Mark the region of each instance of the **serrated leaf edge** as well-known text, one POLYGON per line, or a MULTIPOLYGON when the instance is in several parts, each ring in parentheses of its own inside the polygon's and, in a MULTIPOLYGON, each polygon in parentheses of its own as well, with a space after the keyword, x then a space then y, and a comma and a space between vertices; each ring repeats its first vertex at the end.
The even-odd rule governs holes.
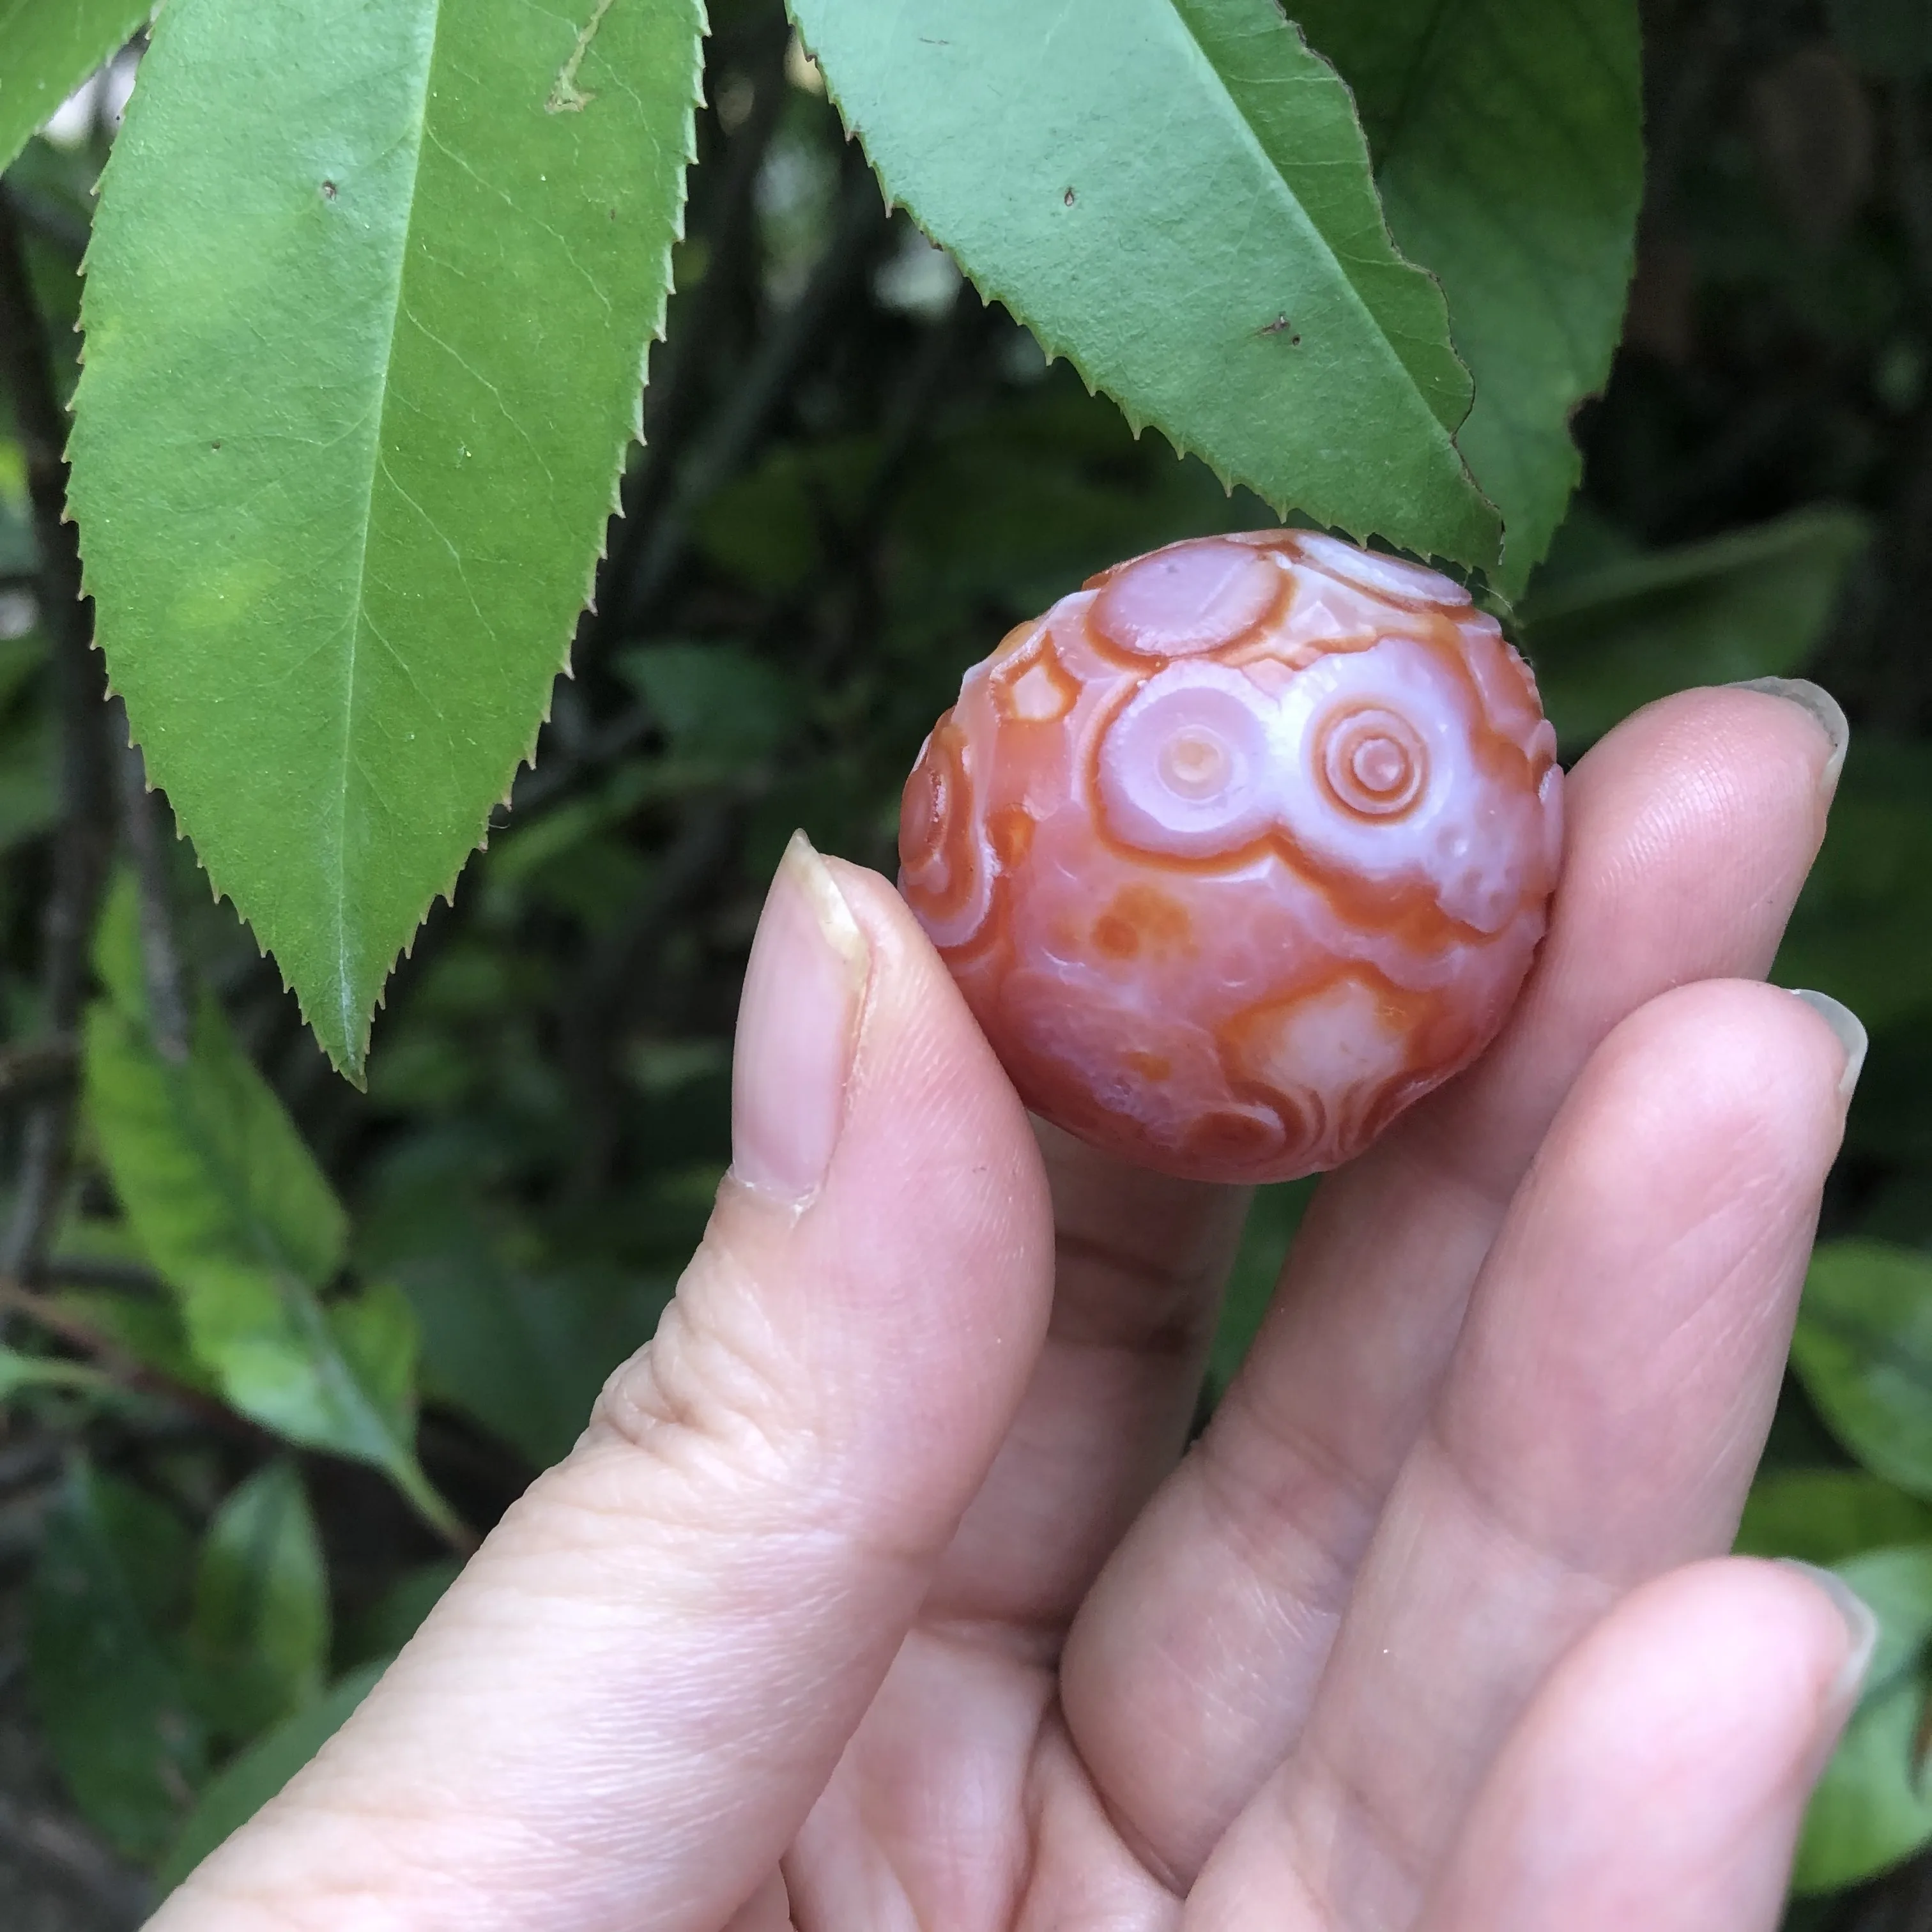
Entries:
MULTIPOLYGON (((684 114, 680 170, 673 221, 662 251, 662 276, 654 315, 640 356, 630 423, 617 441, 607 508, 587 562, 584 591, 565 630, 556 672, 568 676, 578 618, 592 604, 598 570, 608 555, 610 519, 621 512, 622 484, 632 448, 643 446, 643 404, 652 347, 664 340, 675 249, 686 237, 689 170, 697 160, 696 116, 703 103, 704 46, 711 32, 708 0, 691 0, 697 20, 684 114)), ((388 984, 399 962, 412 956, 415 943, 430 912, 439 902, 453 904, 458 885, 472 856, 488 848, 490 813, 509 804, 518 776, 526 766, 533 769, 538 741, 554 710, 554 674, 551 688, 532 728, 527 746, 512 762, 497 800, 485 811, 479 836, 458 862, 447 884, 432 893, 416 926, 390 959, 371 1007, 358 1027, 346 1024, 338 1042, 318 1025, 307 1001, 242 909, 177 820, 176 838, 188 841, 217 903, 227 900, 257 946, 258 956, 272 961, 284 992, 294 996, 303 1019, 337 1072, 360 1091, 366 1090, 366 1065, 376 1013, 386 1007, 388 984)), ((98 598, 92 646, 103 655, 107 695, 120 698, 128 714, 130 743, 141 747, 131 706, 114 682, 106 647, 101 640, 98 598)), ((82 338, 76 362, 85 367, 87 314, 86 282, 93 239, 92 229, 77 271, 84 286, 76 331, 82 338)), ((87 572, 86 535, 69 509, 64 518, 79 530, 82 594, 94 596, 87 572)), ((123 121, 124 130, 137 111, 141 91, 138 75, 123 121)), ((114 159, 112 153, 96 190, 98 199, 109 190, 114 159)), ((166 13, 165 0, 159 0, 152 14, 158 30, 166 13)), ((148 789, 166 789, 165 774, 158 779, 150 774, 148 789)))
MULTIPOLYGON (((992 289, 986 279, 928 224, 914 204, 889 184, 862 128, 848 112, 832 72, 816 51, 791 0, 785 0, 787 14, 806 54, 814 62, 849 140, 856 141, 878 181, 888 212, 902 208, 927 241, 944 249, 986 304, 998 303, 1034 335, 1048 362, 1065 359, 1092 395, 1104 394, 1120 410, 1136 441, 1147 427, 1153 427, 1180 458, 1193 456, 1206 466, 1230 496, 1238 485, 1252 492, 1280 518, 1299 511, 1364 545, 1376 536, 1400 548, 1399 540, 1371 526, 1329 519, 1316 506, 1277 497, 1256 483, 1226 469, 1205 450, 1179 438, 1166 424, 1145 418, 1094 377, 1074 349, 1048 334, 1010 296, 992 289)), ((1454 342, 1447 294, 1434 272, 1404 256, 1394 242, 1377 187, 1375 191, 1379 228, 1394 260, 1432 287, 1441 306, 1444 333, 1455 360, 1469 379, 1469 402, 1455 429, 1443 430, 1470 489, 1495 520, 1497 536, 1496 560, 1488 566, 1431 554, 1426 560, 1456 574, 1494 568, 1500 564, 1507 539, 1501 514, 1473 476, 1456 441, 1456 434, 1474 406, 1474 380, 1454 342)), ((1372 162, 1354 91, 1327 57, 1310 46, 1298 24, 1281 12, 1281 24, 1341 86, 1373 182, 1372 162)))

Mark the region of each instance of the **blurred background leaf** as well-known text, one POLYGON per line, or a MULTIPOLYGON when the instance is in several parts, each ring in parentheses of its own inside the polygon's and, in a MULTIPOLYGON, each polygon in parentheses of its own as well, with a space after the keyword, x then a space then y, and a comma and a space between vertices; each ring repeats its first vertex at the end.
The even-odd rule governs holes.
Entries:
POLYGON ((1602 388, 1621 330, 1643 182, 1639 13, 1634 0, 1300 0, 1292 14, 1351 86, 1370 141, 1386 215, 1398 247, 1438 278, 1449 300, 1453 339, 1475 380, 1475 401, 1456 440, 1478 482, 1502 514, 1505 540, 1498 587, 1517 594, 1546 550, 1582 469, 1570 428, 1578 404, 1602 388))
POLYGON ((246 1742, 314 1701, 319 1694, 328 1654, 329 1616, 324 1557, 298 1474, 292 1463, 280 1460, 266 1466, 230 1492, 208 1526, 200 1554, 186 1649, 195 1700, 211 1736, 227 1742, 246 1742))
POLYGON ((1915 1496, 1932 1499, 1932 1255, 1869 1240, 1845 1240, 1820 1244, 1813 1258, 1792 1343, 1792 1364, 1820 1414, 1849 1450, 1869 1468, 1915 1496))
POLYGON ((1660 551, 1646 551, 1583 508, 1558 534, 1553 553, 1520 614, 1521 635, 1561 743, 1570 750, 1588 744, 1641 705, 1690 686, 1796 674, 1810 662, 1822 643, 1848 572, 1870 540, 1868 520, 1852 510, 1828 506, 1802 511, 1733 533, 1660 551))
POLYGON ((322 1696, 259 1738, 208 1783, 157 1867, 157 1882, 164 1892, 178 1884, 205 1856, 274 1796, 316 1754, 364 1699, 391 1660, 386 1656, 364 1664, 344 1677, 322 1696))
POLYGON ((1932 1504, 1861 1469, 1810 1468, 1773 1471, 1760 1478, 1746 1504, 1734 1546, 1738 1554, 1790 1558, 1828 1568, 1868 1550, 1932 1540, 1932 1504))
POLYGON ((11 163, 29 139, 50 119, 70 95, 123 47, 147 20, 154 0, 64 0, 51 7, 43 0, 0 0, 0 170, 11 163))
POLYGON ((1846 1887, 1897 1862, 1932 1839, 1932 1796, 1925 1786, 1924 1717, 1927 1695, 1926 1645, 1932 1634, 1932 1545, 1876 1551, 1843 1562, 1838 1572, 1879 1616, 1881 1632, 1858 1705, 1809 1808, 1794 1865, 1793 1886, 1802 1894, 1846 1887))
POLYGON ((205 1738, 182 1672, 163 1638, 184 1608, 192 1558, 186 1528, 165 1505, 126 1484, 98 1476, 78 1463, 48 1523, 32 1586, 28 1658, 35 1702, 50 1749, 76 1804, 113 1847, 134 1858, 152 1858, 166 1848, 187 1812, 205 1767, 205 1738))
POLYGON ((400 1291, 383 1283, 322 1301, 346 1258, 346 1218, 278 1100, 238 1048, 218 1004, 203 999, 184 1055, 172 1059, 150 1030, 130 882, 124 879, 103 918, 97 963, 109 994, 88 1015, 86 1060, 88 1102, 116 1194, 154 1271, 178 1296, 192 1354, 241 1412, 294 1442, 356 1457, 383 1469, 431 1522, 452 1529, 454 1519, 422 1472, 414 1451, 414 1321, 400 1291))

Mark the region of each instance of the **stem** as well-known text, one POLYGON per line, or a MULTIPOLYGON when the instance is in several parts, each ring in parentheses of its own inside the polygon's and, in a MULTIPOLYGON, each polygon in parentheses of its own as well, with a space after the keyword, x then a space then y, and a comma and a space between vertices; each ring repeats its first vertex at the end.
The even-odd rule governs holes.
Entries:
POLYGON ((834 235, 801 296, 766 338, 706 434, 692 452, 660 512, 642 536, 640 551, 621 608, 612 614, 624 631, 638 630, 682 560, 696 513, 710 496, 740 469, 756 446, 774 410, 809 361, 832 338, 832 318, 848 295, 862 282, 890 232, 889 220, 869 168, 854 168, 844 190, 834 235))
MULTIPOLYGON (((7 385, 23 449, 39 558, 38 588, 41 622, 48 634, 59 739, 62 819, 56 838, 54 886, 48 903, 44 939, 42 1027, 50 1036, 70 1037, 75 1033, 84 994, 88 947, 112 842, 112 788, 104 718, 103 666, 93 650, 92 606, 84 599, 76 532, 66 518, 65 416, 10 190, 0 182, 0 377, 7 385)), ((0 1246, 0 1273, 20 1281, 33 1277, 56 1217, 70 1166, 75 1106, 71 1090, 61 1090, 38 1102, 26 1120, 15 1214, 0 1246)))
POLYGON ((101 1923, 131 1931, 142 1922, 154 1904, 151 1886, 144 1876, 121 1864, 78 1822, 47 1810, 31 1808, 0 1794, 0 1847, 21 1862, 32 1865, 70 1894, 92 1906, 101 1923))
POLYGON ((1896 203, 1914 273, 1922 296, 1932 296, 1932 130, 1928 130, 1924 103, 1918 85, 1903 80, 1894 84, 1889 93, 1890 120, 1894 154, 1894 184, 1896 203))
POLYGON ((50 1091, 70 1085, 76 1072, 78 1055, 76 1042, 70 1036, 55 1036, 0 1047, 0 1107, 40 1099, 50 1091))
POLYGON ((258 1444, 274 1439, 257 1425, 200 1390, 179 1382, 136 1360, 84 1318, 13 1280, 0 1276, 0 1311, 22 1317, 45 1333, 91 1356, 102 1372, 116 1384, 165 1397, 226 1433, 258 1444))
POLYGON ((650 538, 676 480, 678 458, 699 417, 705 370, 727 333, 725 308, 742 278, 741 263, 754 243, 755 184, 790 86, 784 70, 789 28, 781 20, 758 51, 752 105, 745 122, 728 140, 714 220, 708 224, 710 264, 702 280, 680 298, 645 393, 644 448, 624 489, 622 514, 613 522, 609 556, 599 574, 595 608, 580 632, 579 668, 604 647, 635 601, 632 591, 650 538))
POLYGON ((415 1509, 426 1524, 443 1539, 454 1555, 466 1561, 479 1548, 481 1539, 437 1491, 420 1468, 412 1464, 409 1468, 388 1472, 399 1492, 415 1509))
POLYGON ((125 743, 118 764, 123 838, 133 867, 139 904, 139 923, 151 1036, 161 1057, 178 1065, 188 1058, 191 1022, 186 980, 176 938, 162 815, 164 807, 148 784, 142 755, 127 730, 124 710, 118 698, 110 704, 125 743))

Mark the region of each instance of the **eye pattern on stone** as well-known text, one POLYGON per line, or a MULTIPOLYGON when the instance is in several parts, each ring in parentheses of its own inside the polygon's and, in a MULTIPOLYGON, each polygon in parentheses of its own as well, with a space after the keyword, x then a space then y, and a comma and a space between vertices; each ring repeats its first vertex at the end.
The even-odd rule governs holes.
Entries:
POLYGON ((1432 572, 1324 536, 1280 531, 1178 543, 1105 572, 971 670, 907 783, 901 825, 902 886, 1028 1106, 1098 1146, 1166 1172, 1228 1182, 1288 1179, 1351 1158, 1412 1103, 1479 1054, 1502 1023, 1540 939, 1561 851, 1561 774, 1528 669, 1460 587, 1432 572))
POLYGON ((1264 696, 1240 673, 1214 664, 1188 660, 1148 680, 1101 737, 1095 760, 1104 824, 1127 845, 1180 857, 1222 854, 1260 835, 1268 822, 1272 760, 1264 696))
POLYGON ((1342 808, 1365 818, 1394 818, 1408 811, 1422 792, 1429 767, 1426 748, 1419 734, 1402 716, 1385 709, 1367 709, 1340 713, 1323 722, 1317 766, 1330 797, 1342 808))

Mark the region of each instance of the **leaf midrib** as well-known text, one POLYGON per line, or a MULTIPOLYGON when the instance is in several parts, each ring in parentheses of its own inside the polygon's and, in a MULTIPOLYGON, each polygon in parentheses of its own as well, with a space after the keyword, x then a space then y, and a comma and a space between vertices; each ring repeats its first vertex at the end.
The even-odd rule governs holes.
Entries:
POLYGON ((392 392, 391 374, 403 312, 403 294, 411 238, 415 230, 422 145, 426 130, 430 78, 436 64, 443 12, 442 0, 428 0, 434 14, 427 54, 420 67, 418 104, 410 120, 410 214, 403 226, 388 293, 388 308, 374 424, 355 562, 353 602, 347 632, 347 658, 344 670, 341 756, 338 774, 333 875, 334 919, 339 1021, 343 1049, 352 1068, 362 1060, 350 962, 346 853, 348 806, 356 731, 360 635, 365 618, 368 551, 377 476, 382 466, 383 438, 392 392))
MULTIPOLYGON (((1202 44, 1184 8, 1170 1, 1170 8, 1201 64, 1212 77, 1267 178, 1275 184, 1293 218, 1328 262, 1367 331, 1420 404, 1425 416, 1445 441, 1454 444, 1454 432, 1444 424, 1414 373, 1402 359, 1382 321, 1369 303, 1339 254, 1268 150, 1211 56, 1202 44)), ((1422 274, 1396 251, 1396 260, 1409 274, 1422 274)), ((1280 30, 1293 35, 1300 31, 1284 16, 1280 30)), ((1444 9, 1454 0, 1438 0, 1444 9)), ((1368 162, 1372 172, 1375 159, 1370 154, 1368 162)))

